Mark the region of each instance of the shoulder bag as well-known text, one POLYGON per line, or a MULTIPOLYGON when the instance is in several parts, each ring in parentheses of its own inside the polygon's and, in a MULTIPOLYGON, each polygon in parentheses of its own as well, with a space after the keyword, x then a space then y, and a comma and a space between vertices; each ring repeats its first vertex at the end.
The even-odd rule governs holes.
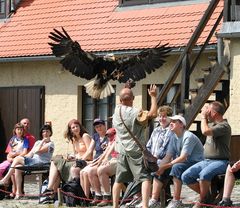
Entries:
POLYGON ((120 117, 123 124, 127 130, 130 135, 134 140, 141 150, 143 155, 143 164, 145 168, 148 172, 156 172, 159 168, 157 162, 157 158, 153 156, 151 152, 147 150, 147 148, 142 146, 141 144, 131 131, 127 126, 124 121, 122 117, 121 108, 120 106, 120 117))

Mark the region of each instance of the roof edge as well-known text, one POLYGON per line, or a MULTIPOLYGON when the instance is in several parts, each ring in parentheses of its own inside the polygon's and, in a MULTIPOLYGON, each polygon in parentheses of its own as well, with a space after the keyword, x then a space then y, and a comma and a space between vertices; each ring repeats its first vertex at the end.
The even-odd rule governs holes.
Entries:
POLYGON ((240 21, 236 21, 232 22, 223 22, 222 27, 218 33, 217 34, 218 37, 223 38, 239 38, 240 36, 240 21))
MULTIPOLYGON (((32 56, 14 57, 6 57, 0 58, 0 63, 21 62, 25 62, 40 61, 52 61, 61 60, 61 58, 50 55, 45 55, 47 56, 32 56)), ((125 50, 123 51, 114 51, 96 52, 92 52, 96 55, 103 56, 110 53, 114 53, 116 55, 131 55, 136 54, 142 51, 143 50, 125 50)), ((185 47, 176 47, 178 48, 173 48, 171 52, 170 53, 171 55, 175 55, 180 54, 184 51, 185 47)), ((218 45, 216 44, 210 44, 212 45, 208 45, 205 50, 205 54, 207 52, 217 51, 216 46, 218 45)), ((193 49, 193 53, 197 53, 201 48, 201 46, 195 46, 193 49)))

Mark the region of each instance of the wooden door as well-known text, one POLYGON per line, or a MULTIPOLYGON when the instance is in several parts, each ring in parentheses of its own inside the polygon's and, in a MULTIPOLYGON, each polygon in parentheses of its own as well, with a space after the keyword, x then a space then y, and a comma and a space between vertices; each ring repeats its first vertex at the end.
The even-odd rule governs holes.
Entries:
POLYGON ((0 88, 0 143, 1 141, 0 148, 0 160, 4 160, 5 156, 4 152, 7 144, 12 135, 13 126, 22 119, 26 117, 30 119, 31 125, 30 131, 38 140, 39 136, 39 130, 44 121, 44 97, 45 91, 43 86, 34 86, 32 87, 4 87, 0 88))

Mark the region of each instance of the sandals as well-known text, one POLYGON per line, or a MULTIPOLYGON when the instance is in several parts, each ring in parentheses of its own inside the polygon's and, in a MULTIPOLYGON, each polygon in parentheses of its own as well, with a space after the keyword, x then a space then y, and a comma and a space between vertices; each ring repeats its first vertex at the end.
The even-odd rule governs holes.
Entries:
POLYGON ((14 199, 16 196, 16 194, 14 193, 10 193, 9 195, 9 199, 14 199))
POLYGON ((19 200, 24 199, 24 196, 22 195, 17 195, 17 193, 14 199, 15 200, 19 200))

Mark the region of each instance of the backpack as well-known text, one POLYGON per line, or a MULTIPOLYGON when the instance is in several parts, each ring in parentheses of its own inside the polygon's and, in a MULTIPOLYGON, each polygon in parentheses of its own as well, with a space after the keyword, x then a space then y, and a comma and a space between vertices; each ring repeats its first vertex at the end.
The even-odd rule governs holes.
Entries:
POLYGON ((79 178, 75 178, 67 182, 63 185, 62 190, 64 192, 66 192, 67 193, 63 195, 63 198, 65 202, 67 207, 74 207, 77 205, 85 206, 87 202, 85 199, 86 199, 86 197, 82 188, 80 184, 80 180, 79 178), (77 197, 81 197, 81 199, 77 198, 77 197), (74 197, 75 195, 76 197, 74 197))

